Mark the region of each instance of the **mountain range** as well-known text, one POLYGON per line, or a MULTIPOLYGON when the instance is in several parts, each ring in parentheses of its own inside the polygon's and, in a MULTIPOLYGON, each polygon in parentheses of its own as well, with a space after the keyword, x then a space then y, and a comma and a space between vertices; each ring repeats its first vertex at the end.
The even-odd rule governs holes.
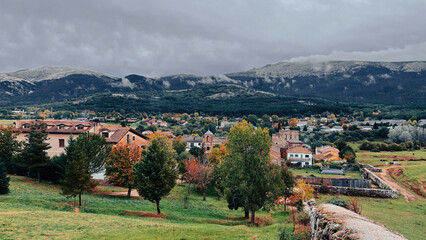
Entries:
MULTIPOLYGON (((24 70, 8 73, 0 73, 0 105, 18 105, 48 103, 79 98, 101 93, 126 93, 146 91, 170 91, 192 89, 202 86, 215 88, 219 85, 232 85, 276 95, 318 98, 334 101, 404 105, 426 105, 426 61, 400 62, 331 61, 319 62, 306 61, 302 62, 283 62, 241 72, 208 76, 200 76, 184 74, 152 78, 133 74, 122 77, 116 77, 88 70, 65 67, 44 67, 24 70)), ((233 93, 229 92, 218 93, 218 96, 226 96, 233 93)))

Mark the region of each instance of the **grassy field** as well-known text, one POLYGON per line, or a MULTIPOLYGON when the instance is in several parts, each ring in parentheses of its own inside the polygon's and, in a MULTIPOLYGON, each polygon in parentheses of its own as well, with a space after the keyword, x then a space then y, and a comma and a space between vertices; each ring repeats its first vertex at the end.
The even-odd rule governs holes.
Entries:
MULTIPOLYGON (((357 197, 358 201, 361 206, 361 214, 374 221, 384 225, 390 229, 399 233, 412 240, 419 240, 426 239, 426 200, 424 199, 416 201, 406 202, 404 198, 400 197, 397 199, 381 199, 375 198, 357 197)), ((321 199, 317 199, 317 202, 323 203, 336 196, 325 195, 321 195, 321 199)), ((342 199, 347 199, 347 196, 341 196, 342 199)))
POLYGON ((291 173, 292 172, 294 176, 299 175, 304 177, 307 176, 313 175, 317 177, 330 178, 354 178, 359 179, 363 177, 361 177, 361 173, 360 171, 356 171, 352 172, 350 171, 345 172, 345 175, 336 175, 320 174, 320 171, 318 170, 314 170, 296 169, 291 169, 291 173))
MULTIPOLYGON (((288 213, 279 210, 270 212, 258 211, 257 216, 264 218, 272 216, 272 224, 265 227, 253 227, 244 219, 242 211, 233 211, 228 209, 226 200, 217 200, 211 190, 206 202, 202 201, 202 196, 194 191, 189 200, 188 209, 184 209, 183 197, 186 190, 186 185, 177 185, 169 196, 160 202, 163 213, 167 214, 167 218, 145 218, 134 216, 127 216, 124 211, 155 212, 155 204, 140 198, 131 198, 98 194, 83 195, 83 206, 79 213, 74 213, 71 204, 73 200, 61 195, 58 186, 44 183, 38 184, 32 179, 24 177, 11 176, 11 194, 0 196, 0 231, 3 239, 37 239, 41 238, 52 239, 160 239, 251 239, 255 237, 259 239, 276 239, 278 229, 288 217, 288 213)), ((101 187, 101 191, 114 191, 113 187, 101 187)))
POLYGON ((365 164, 369 164, 374 166, 384 168, 382 167, 387 167, 392 166, 395 161, 401 165, 421 165, 426 164, 426 149, 415 150, 411 151, 393 151, 395 152, 390 151, 372 152, 371 151, 359 150, 359 146, 361 145, 361 142, 352 142, 348 143, 356 152, 357 157, 357 161, 365 164))

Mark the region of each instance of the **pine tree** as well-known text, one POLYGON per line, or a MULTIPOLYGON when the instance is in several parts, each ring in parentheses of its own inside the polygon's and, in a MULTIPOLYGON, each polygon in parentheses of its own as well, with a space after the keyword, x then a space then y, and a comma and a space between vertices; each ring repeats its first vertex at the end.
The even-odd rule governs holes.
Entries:
POLYGON ((7 173, 5 164, 2 162, 0 162, 0 194, 5 194, 9 193, 9 177, 7 177, 7 173))
POLYGON ((155 202, 157 207, 157 213, 161 214, 159 205, 160 201, 163 197, 168 195, 176 183, 177 176, 176 163, 174 158, 175 154, 168 139, 160 135, 153 139, 150 146, 143 153, 143 159, 134 165, 135 181, 135 186, 139 194, 139 195, 152 202, 155 202))
POLYGON ((10 169, 11 161, 18 150, 19 150, 21 143, 17 141, 17 135, 13 133, 13 128, 11 127, 6 128, 0 127, 0 163, 4 163, 5 168, 10 174, 10 169))
POLYGON ((47 142, 48 138, 46 133, 47 125, 42 122, 37 121, 31 125, 29 134, 27 136, 28 141, 24 144, 24 148, 22 154, 22 158, 26 167, 29 171, 36 171, 37 173, 38 182, 41 183, 41 178, 40 173, 41 169, 47 166, 51 163, 50 159, 46 151, 51 148, 47 142))
POLYGON ((67 161, 65 174, 65 178, 61 187, 63 194, 73 197, 79 196, 79 204, 81 207, 81 197, 83 193, 92 191, 90 190, 97 186, 98 182, 91 180, 91 175, 95 173, 99 173, 103 168, 108 155, 111 149, 110 145, 108 145, 106 141, 102 136, 94 134, 80 134, 78 138, 74 140, 70 138, 68 147, 66 149, 66 157, 67 161))
POLYGON ((91 175, 89 171, 89 164, 90 162, 86 155, 82 146, 77 145, 70 156, 68 165, 65 174, 65 179, 62 184, 62 193, 69 196, 74 197, 79 196, 79 206, 81 206, 81 197, 84 192, 88 192, 98 184, 91 180, 91 175))

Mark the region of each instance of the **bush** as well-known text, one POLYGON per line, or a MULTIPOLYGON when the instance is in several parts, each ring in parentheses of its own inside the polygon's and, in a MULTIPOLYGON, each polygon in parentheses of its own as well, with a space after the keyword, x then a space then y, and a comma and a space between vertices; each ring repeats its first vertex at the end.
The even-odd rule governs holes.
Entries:
POLYGON ((298 221, 300 224, 307 225, 310 223, 310 217, 308 212, 304 211, 303 211, 299 213, 298 216, 298 221))
POLYGON ((332 204, 345 208, 350 209, 348 208, 349 204, 348 202, 342 199, 337 198, 333 198, 329 200, 328 203, 332 204))
POLYGON ((6 167, 4 163, 2 162, 0 162, 0 194, 5 194, 9 193, 9 182, 10 178, 8 177, 7 176, 6 167))
POLYGON ((267 217, 264 219, 263 219, 259 217, 255 217, 255 224, 257 227, 261 227, 269 225, 271 225, 272 221, 272 218, 268 217, 267 217))
POLYGON ((326 185, 321 185, 318 189, 318 193, 329 193, 329 187, 326 185))
POLYGON ((294 236, 292 232, 290 231, 292 230, 287 230, 285 226, 284 228, 279 228, 278 231, 278 235, 280 240, 293 240, 294 238, 294 236))

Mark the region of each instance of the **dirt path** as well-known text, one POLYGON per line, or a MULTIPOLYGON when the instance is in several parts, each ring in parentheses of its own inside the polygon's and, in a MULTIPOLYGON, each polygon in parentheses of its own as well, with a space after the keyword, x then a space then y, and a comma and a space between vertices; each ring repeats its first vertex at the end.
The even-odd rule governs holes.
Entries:
POLYGON ((415 196, 415 195, 405 188, 395 182, 394 181, 393 179, 389 177, 388 172, 391 169, 402 168, 399 166, 393 166, 391 167, 384 168, 383 167, 382 172, 376 172, 377 175, 384 181, 389 185, 402 194, 404 198, 405 198, 407 202, 419 199, 415 196))

